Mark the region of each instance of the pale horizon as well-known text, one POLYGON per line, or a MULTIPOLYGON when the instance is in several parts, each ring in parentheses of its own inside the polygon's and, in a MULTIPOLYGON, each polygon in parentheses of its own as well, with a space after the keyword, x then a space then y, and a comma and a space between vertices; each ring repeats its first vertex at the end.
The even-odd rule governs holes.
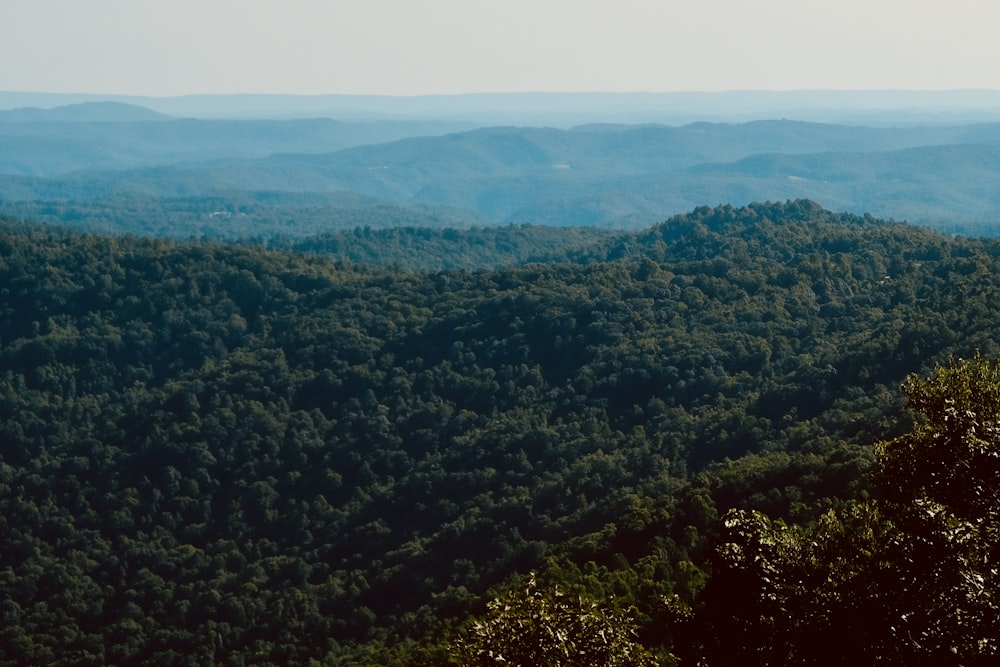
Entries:
POLYGON ((0 91, 158 97, 216 94, 371 95, 398 97, 526 92, 621 92, 640 93, 758 91, 943 91, 1000 89, 1000 46, 993 35, 1000 6, 981 0, 957 0, 951 3, 856 0, 829 2, 723 0, 662 4, 641 0, 622 0, 613 4, 596 0, 509 0, 506 4, 472 0, 438 0, 420 4, 398 0, 342 0, 334 4, 318 0, 206 0, 152 0, 140 3, 123 0, 6 0, 0 7, 0 57, 16 66, 0 69, 0 91))

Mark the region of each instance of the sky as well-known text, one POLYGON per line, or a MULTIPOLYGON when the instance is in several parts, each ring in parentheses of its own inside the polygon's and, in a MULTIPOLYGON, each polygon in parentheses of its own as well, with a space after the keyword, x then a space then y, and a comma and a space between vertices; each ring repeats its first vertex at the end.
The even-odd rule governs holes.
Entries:
POLYGON ((921 90, 1000 89, 1000 39, 996 38, 1000 4, 994 0, 553 0, 1 0, 0 9, 0 90, 156 96, 241 93, 410 95, 537 91, 659 92, 753 90, 921 90))

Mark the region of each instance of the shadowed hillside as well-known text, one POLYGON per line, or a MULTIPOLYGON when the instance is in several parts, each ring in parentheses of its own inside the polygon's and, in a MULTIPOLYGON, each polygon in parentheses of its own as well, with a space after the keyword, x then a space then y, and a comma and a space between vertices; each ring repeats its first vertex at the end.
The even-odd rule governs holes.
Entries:
POLYGON ((951 356, 997 355, 995 305, 1000 299, 996 244, 825 210, 810 201, 698 209, 638 233, 600 241, 574 258, 496 270, 405 272, 253 247, 97 236, 9 222, 0 231, 0 438, 0 573, 4 614, 0 663, 49 665, 69 655, 98 664, 308 664, 443 664, 443 648, 464 618, 482 612, 484 599, 533 569, 549 582, 635 606, 641 642, 669 649, 665 596, 693 604, 711 574, 708 559, 722 514, 735 507, 803 523, 867 491, 873 439, 896 436, 908 427, 897 387, 907 375, 951 356))

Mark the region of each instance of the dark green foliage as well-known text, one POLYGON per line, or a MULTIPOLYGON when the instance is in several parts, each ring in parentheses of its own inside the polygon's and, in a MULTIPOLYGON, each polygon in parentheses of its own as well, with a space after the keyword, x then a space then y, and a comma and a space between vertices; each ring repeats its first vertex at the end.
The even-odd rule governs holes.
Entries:
POLYGON ((877 446, 876 487, 882 494, 877 500, 853 503, 839 512, 830 511, 811 527, 790 526, 757 512, 733 511, 725 516, 725 529, 712 582, 701 601, 695 656, 707 656, 707 665, 784 664, 990 665, 1000 657, 999 600, 1000 582, 994 562, 1000 550, 1000 500, 997 481, 998 420, 1000 416, 1000 364, 976 358, 935 367, 931 377, 910 376, 903 387, 911 408, 923 417, 912 431, 877 446), (835 643, 821 641, 830 636, 838 638, 835 643), (715 640, 724 631, 726 642, 715 640))
POLYGON ((566 594, 558 589, 542 590, 533 575, 524 590, 513 591, 489 603, 486 617, 473 623, 453 649, 456 663, 468 667, 494 667, 498 666, 527 667, 546 665, 553 667, 652 667, 658 663, 636 640, 635 623, 625 614, 618 613, 595 601, 566 594))
POLYGON ((872 464, 868 443, 904 433, 897 384, 935 359, 996 351, 993 335, 1000 284, 995 245, 825 211, 808 202, 702 209, 565 260, 497 270, 404 272, 255 247, 89 236, 6 221, 0 231, 0 594, 3 664, 241 664, 438 664, 457 627, 520 573, 535 570, 568 593, 633 605, 641 643, 660 647, 677 640, 664 599, 690 604, 704 587, 718 518, 734 507, 806 522, 868 490, 861 473, 872 464))
POLYGON ((924 418, 911 432, 879 445, 878 483, 887 500, 905 504, 916 496, 946 507, 949 512, 964 520, 994 521, 1000 518, 1000 364, 988 362, 977 355, 971 362, 953 362, 948 366, 937 366, 930 377, 911 376, 902 387, 910 408, 924 418))
POLYGON ((345 237, 356 229, 375 230, 402 227, 420 227, 428 230, 490 224, 488 220, 470 211, 459 211, 437 207, 405 206, 346 192, 317 193, 261 191, 245 192, 228 190, 221 194, 193 196, 187 187, 156 197, 145 192, 150 176, 144 173, 138 179, 138 192, 121 193, 110 176, 80 187, 107 187, 109 192, 90 198, 80 189, 61 194, 44 191, 41 199, 32 201, 4 201, 3 212, 9 215, 96 233, 141 235, 177 239, 206 239, 245 240, 284 247, 304 237, 317 236, 328 238, 340 232, 345 237))
POLYGON ((578 227, 512 226, 439 230, 426 228, 398 227, 387 229, 357 228, 351 231, 311 237, 298 241, 275 239, 266 244, 273 249, 284 248, 299 252, 313 252, 352 262, 385 266, 411 271, 429 270, 497 268, 540 261, 554 261, 558 258, 565 259, 567 254, 611 237, 615 234, 608 230, 578 227))

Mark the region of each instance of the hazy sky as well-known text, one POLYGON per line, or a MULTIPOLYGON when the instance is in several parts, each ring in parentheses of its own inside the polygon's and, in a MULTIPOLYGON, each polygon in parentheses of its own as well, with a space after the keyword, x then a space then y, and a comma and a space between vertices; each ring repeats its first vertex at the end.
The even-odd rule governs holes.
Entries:
POLYGON ((503 91, 675 91, 837 89, 1000 89, 1000 3, 995 0, 515 0, 0 0, 0 90, 152 95, 161 96, 197 93, 347 93, 400 95, 503 91))

